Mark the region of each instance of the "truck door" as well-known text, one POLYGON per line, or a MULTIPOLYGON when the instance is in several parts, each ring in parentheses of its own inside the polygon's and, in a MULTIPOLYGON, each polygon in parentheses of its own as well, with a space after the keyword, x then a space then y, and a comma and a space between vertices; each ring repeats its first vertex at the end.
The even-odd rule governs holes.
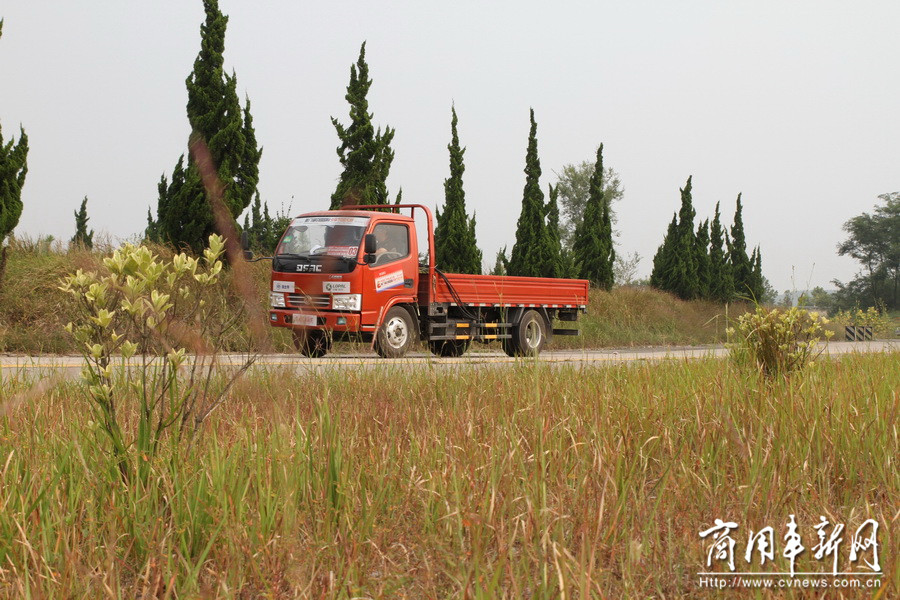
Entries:
POLYGON ((379 313, 397 297, 414 300, 417 289, 418 264, 415 239, 411 234, 409 224, 403 223, 380 222, 372 229, 378 243, 375 262, 364 267, 365 292, 363 302, 363 323, 374 323, 379 317, 379 313))

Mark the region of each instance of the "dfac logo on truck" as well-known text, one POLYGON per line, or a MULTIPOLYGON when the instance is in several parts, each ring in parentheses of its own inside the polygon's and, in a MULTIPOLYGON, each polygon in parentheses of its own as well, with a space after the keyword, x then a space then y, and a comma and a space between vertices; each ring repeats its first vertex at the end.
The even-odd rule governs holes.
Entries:
POLYGON ((322 264, 298 264, 296 268, 297 272, 322 272, 322 264))

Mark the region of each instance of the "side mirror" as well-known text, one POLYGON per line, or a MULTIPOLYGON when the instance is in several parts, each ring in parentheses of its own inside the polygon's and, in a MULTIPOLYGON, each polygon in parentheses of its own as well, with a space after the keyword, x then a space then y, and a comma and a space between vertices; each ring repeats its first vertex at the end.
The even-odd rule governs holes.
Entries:
POLYGON ((375 252, 377 251, 377 241, 374 234, 367 234, 364 239, 364 249, 363 262, 372 265, 376 260, 375 252))

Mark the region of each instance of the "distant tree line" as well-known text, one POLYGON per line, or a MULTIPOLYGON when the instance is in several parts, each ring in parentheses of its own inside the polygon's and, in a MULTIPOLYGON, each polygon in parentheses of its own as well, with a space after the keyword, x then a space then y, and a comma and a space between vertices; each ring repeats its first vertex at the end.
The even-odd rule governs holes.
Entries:
POLYGON ((832 281, 838 288, 831 300, 832 307, 844 309, 873 306, 890 310, 900 310, 900 191, 877 196, 883 204, 875 207, 872 213, 863 213, 847 221, 842 227, 849 237, 837 246, 838 254, 852 257, 861 264, 862 269, 850 282, 832 281))
POLYGON ((781 301, 784 305, 796 304, 831 311, 875 308, 882 312, 900 310, 900 191, 878 195, 879 202, 871 213, 865 212, 850 219, 844 223, 843 228, 849 237, 836 246, 839 255, 852 257, 860 264, 861 270, 849 281, 831 280, 837 289, 830 292, 819 286, 799 294, 786 291, 781 301))
POLYGON ((655 288, 672 293, 684 300, 703 299, 729 303, 736 299, 746 299, 759 302, 769 300, 762 272, 761 250, 757 246, 748 257, 742 215, 741 193, 737 197, 735 213, 730 235, 721 223, 719 204, 717 202, 712 226, 707 218, 694 229, 695 211, 692 204, 692 177, 689 177, 684 188, 680 190, 681 204, 679 212, 673 216, 663 241, 654 257, 650 283, 655 288))
MULTIPOLYGON (((541 190, 536 118, 532 109, 525 161, 525 182, 515 241, 508 256, 505 248, 499 252, 492 272, 518 276, 584 278, 600 289, 612 288, 616 270, 633 272, 640 257, 617 261, 614 240, 612 203, 622 197, 620 179, 612 169, 604 168, 602 143, 593 162, 564 166, 556 184, 541 190)), ((236 94, 236 76, 226 74, 223 67, 224 38, 227 19, 219 10, 216 0, 205 0, 206 21, 201 28, 202 47, 187 82, 189 119, 192 139, 202 139, 209 147, 225 190, 225 202, 234 220, 253 202, 243 224, 257 251, 272 251, 289 216, 271 216, 257 189, 260 150, 256 143, 248 98, 242 110, 236 94)), ((727 301, 742 293, 753 296, 761 290, 760 255, 758 249, 747 257, 739 206, 731 238, 720 230, 718 211, 710 233, 707 223, 694 232, 689 182, 682 194, 682 210, 674 221, 654 262, 653 285, 686 298, 713 298, 727 301)), ((372 83, 363 42, 356 62, 352 64, 345 97, 349 106, 349 122, 332 119, 340 144, 335 151, 343 168, 329 206, 334 210, 347 205, 389 204, 391 197, 386 183, 394 157, 392 146, 394 128, 375 126, 367 98, 372 83)), ((463 183, 465 149, 459 142, 457 109, 452 106, 449 151, 450 176, 444 181, 444 204, 436 210, 435 252, 437 267, 450 272, 481 273, 483 256, 475 238, 475 216, 467 213, 463 183)), ((161 178, 156 219, 149 213, 147 233, 149 239, 197 250, 214 227, 210 208, 195 163, 180 157, 170 179, 161 178)), ((398 191, 393 202, 400 203, 403 191, 398 191)))

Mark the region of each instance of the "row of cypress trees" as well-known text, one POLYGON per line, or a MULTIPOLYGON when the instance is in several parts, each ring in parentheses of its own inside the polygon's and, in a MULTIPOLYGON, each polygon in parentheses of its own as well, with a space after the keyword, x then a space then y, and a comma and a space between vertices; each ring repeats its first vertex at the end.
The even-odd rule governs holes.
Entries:
POLYGON ((761 269, 761 254, 758 246, 748 257, 742 217, 741 194, 737 197, 735 214, 730 236, 721 223, 719 204, 717 202, 712 225, 705 219, 694 231, 694 218, 696 214, 692 204, 692 177, 689 177, 681 192, 681 206, 677 215, 673 215, 663 242, 654 257, 650 283, 653 287, 672 293, 683 299, 705 299, 720 302, 729 302, 739 298, 761 300, 764 293, 764 284, 761 269))
MULTIPOLYGON (((188 92, 187 112, 193 139, 201 139, 208 147, 224 189, 225 203, 235 220, 255 199, 243 226, 259 250, 273 248, 285 217, 273 218, 257 192, 259 158, 262 150, 257 146, 248 97, 242 110, 236 92, 236 75, 225 72, 223 55, 227 17, 220 12, 217 0, 204 0, 206 19, 201 28, 202 45, 186 84, 188 92)), ((563 251, 559 236, 559 211, 554 187, 550 188, 550 201, 545 205, 539 184, 540 166, 537 154, 536 126, 532 110, 526 167, 526 183, 517 239, 508 268, 508 274, 556 277, 583 275, 602 285, 611 286, 612 260, 611 228, 605 252, 581 252, 581 259, 563 251), (605 272, 595 264, 599 255, 606 256, 605 272)), ((336 209, 349 204, 385 204, 390 201, 386 182, 395 153, 391 147, 395 129, 375 127, 366 96, 372 84, 363 43, 356 63, 351 66, 346 96, 350 108, 348 125, 331 118, 341 144, 336 150, 343 169, 329 207, 336 209)), ((156 216, 148 211, 147 238, 199 252, 214 227, 212 215, 196 164, 181 155, 168 179, 164 174, 159 183, 156 216)), ((465 148, 460 145, 457 129, 458 118, 454 107, 451 120, 450 177, 444 181, 445 203, 437 212, 435 253, 438 267, 451 272, 481 273, 482 257, 475 238, 475 217, 466 213, 463 181, 465 148)), ((584 239, 595 246, 603 236, 603 226, 584 228, 584 239)), ((83 206, 77 221, 83 228, 86 217, 83 206)), ((596 213, 599 224, 603 219, 602 211, 596 213)), ((399 204, 403 191, 399 191, 395 199, 399 204)))
POLYGON ((575 277, 590 280, 594 286, 608 290, 613 286, 615 256, 610 208, 604 197, 603 144, 599 146, 590 185, 589 195, 583 218, 576 229, 571 253, 564 249, 560 235, 559 222, 558 187, 549 186, 547 204, 539 184, 541 170, 537 147, 537 126, 532 108, 530 112, 530 130, 527 147, 525 172, 526 176, 521 212, 517 222, 516 243, 507 262, 504 251, 498 259, 503 265, 497 270, 509 275, 540 277, 575 277))
MULTIPOLYGON (((220 12, 217 0, 204 0, 206 19, 201 28, 202 45, 186 84, 188 91, 187 112, 193 139, 201 139, 207 145, 224 187, 224 202, 235 220, 255 199, 244 226, 260 250, 273 248, 288 216, 271 217, 257 190, 259 160, 262 152, 256 141, 248 97, 242 109, 236 93, 236 75, 224 72, 224 39, 228 18, 220 12)), ((613 287, 615 254, 609 202, 603 196, 603 145, 599 146, 583 218, 575 231, 571 252, 565 249, 560 239, 558 189, 550 185, 546 200, 540 185, 541 170, 537 144, 537 125, 531 109, 525 171, 526 179, 514 246, 508 259, 502 249, 495 272, 521 276, 585 278, 604 290, 613 287)), ((694 230, 695 213, 691 203, 691 178, 682 191, 682 208, 674 219, 655 257, 651 284, 686 299, 701 298, 729 301, 738 296, 762 297, 761 257, 758 247, 748 258, 741 219, 740 195, 731 236, 721 228, 718 205, 711 229, 708 220, 694 230)), ((356 63, 351 66, 346 96, 349 106, 349 126, 331 118, 340 142, 337 152, 343 170, 330 203, 332 210, 350 204, 389 204, 386 182, 395 153, 390 146, 395 129, 375 127, 366 96, 372 84, 363 43, 356 63)), ((156 218, 148 213, 148 238, 199 252, 213 228, 212 215, 197 167, 181 155, 170 178, 161 177, 156 218)), ((481 273, 483 260, 475 237, 475 217, 467 215, 463 185, 465 147, 460 147, 455 106, 451 118, 450 177, 444 181, 445 203, 437 212, 435 253, 438 266, 448 272, 481 273)), ((397 193, 395 203, 401 200, 402 190, 397 193)))

